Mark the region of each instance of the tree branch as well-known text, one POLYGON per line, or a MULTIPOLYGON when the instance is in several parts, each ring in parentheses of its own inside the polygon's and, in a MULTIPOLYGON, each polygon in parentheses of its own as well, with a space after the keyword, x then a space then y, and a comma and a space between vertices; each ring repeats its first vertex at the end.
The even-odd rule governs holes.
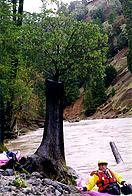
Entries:
MULTIPOLYGON (((70 43, 71 40, 76 31, 76 28, 72 33, 68 41, 68 43, 65 50, 64 54, 65 54, 69 47, 70 43)), ((72 45, 73 45, 73 44, 72 43, 72 45)))

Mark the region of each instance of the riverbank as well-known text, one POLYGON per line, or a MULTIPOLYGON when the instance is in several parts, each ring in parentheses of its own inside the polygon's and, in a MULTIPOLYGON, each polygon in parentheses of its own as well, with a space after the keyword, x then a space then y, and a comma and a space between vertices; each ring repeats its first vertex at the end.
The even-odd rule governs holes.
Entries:
POLYGON ((37 196, 41 195, 46 196, 68 196, 66 195, 73 196, 79 196, 80 194, 76 188, 75 186, 67 185, 61 183, 47 178, 43 178, 43 177, 40 173, 36 172, 34 172, 31 174, 25 174, 25 173, 17 175, 12 175, 12 170, 6 170, 8 171, 0 170, 0 196, 23 196, 28 195, 32 196, 37 195, 37 196))

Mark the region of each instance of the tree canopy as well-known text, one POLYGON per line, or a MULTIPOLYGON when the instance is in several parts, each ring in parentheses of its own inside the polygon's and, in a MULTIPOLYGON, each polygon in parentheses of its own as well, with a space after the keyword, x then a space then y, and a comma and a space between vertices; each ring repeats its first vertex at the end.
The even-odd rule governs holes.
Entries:
MULTIPOLYGON (((95 82, 98 75, 102 80, 104 76, 104 71, 106 58, 107 44, 107 35, 101 31, 98 25, 91 22, 77 21, 72 16, 68 15, 67 16, 61 12, 56 15, 52 14, 52 16, 48 13, 38 15, 34 15, 29 25, 28 30, 28 35, 25 41, 30 48, 26 47, 26 54, 34 65, 38 69, 42 72, 45 78, 50 78, 57 81, 59 80, 64 81, 65 85, 65 89, 67 89, 67 81, 69 88, 69 94, 70 92, 70 85, 68 81, 70 79, 72 87, 73 90, 73 82, 75 87, 80 85, 80 81, 83 81, 83 83, 88 83, 91 79, 95 82)), ((68 98, 68 91, 66 91, 67 96, 68 98)))

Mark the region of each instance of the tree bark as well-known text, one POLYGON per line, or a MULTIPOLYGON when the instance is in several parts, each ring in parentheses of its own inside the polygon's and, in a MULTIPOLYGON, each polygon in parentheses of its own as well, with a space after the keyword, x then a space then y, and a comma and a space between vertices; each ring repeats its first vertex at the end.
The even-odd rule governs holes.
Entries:
POLYGON ((57 178, 59 178, 66 169, 65 156, 64 149, 63 128, 63 88, 63 83, 50 80, 46 80, 46 114, 44 126, 44 132, 41 144, 37 150, 34 155, 28 158, 24 167, 26 169, 30 172, 36 171, 43 172, 46 177, 57 178))
POLYGON ((20 160, 20 164, 22 164, 22 168, 26 169, 29 172, 37 171, 42 173, 45 177, 51 178, 68 184, 75 184, 75 179, 77 178, 77 174, 76 173, 73 169, 66 166, 64 148, 63 127, 63 94, 64 90, 63 83, 55 81, 50 80, 46 80, 46 114, 44 126, 44 132, 43 136, 42 141, 36 152, 25 160, 20 160))
POLYGON ((46 83, 46 115, 44 127, 44 132, 42 141, 40 146, 35 153, 36 154, 41 157, 43 157, 56 161, 57 164, 61 165, 65 164, 64 142, 63 135, 63 92, 64 90, 63 83, 59 82, 51 81, 52 80, 47 80, 46 83))

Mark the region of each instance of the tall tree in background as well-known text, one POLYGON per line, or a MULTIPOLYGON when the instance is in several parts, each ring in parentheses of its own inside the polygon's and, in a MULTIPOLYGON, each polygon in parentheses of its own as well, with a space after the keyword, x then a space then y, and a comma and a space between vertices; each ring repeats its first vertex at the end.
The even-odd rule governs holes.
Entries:
POLYGON ((24 0, 19 0, 19 2, 18 4, 18 0, 12 0, 13 8, 13 20, 18 26, 22 25, 23 13, 24 0))
MULTIPOLYGON (((7 103, 6 105, 5 116, 5 129, 9 135, 9 138, 12 134, 13 136, 13 129, 16 123, 16 117, 13 117, 13 106, 14 100, 15 98, 13 89, 10 89, 10 99, 7 103)), ((17 76, 18 64, 19 63, 18 56, 17 58, 19 52, 17 46, 17 37, 14 39, 16 39, 14 44, 16 45, 12 46, 10 46, 15 48, 12 48, 11 67, 12 67, 11 70, 10 79, 12 82, 15 81, 15 80, 17 76)), ((12 0, 13 14, 13 20, 16 26, 18 26, 22 25, 22 21, 23 7, 24 0, 19 0, 19 5, 17 1, 18 0, 12 0), (17 6, 18 8, 18 13, 17 10, 17 6)), ((17 30, 14 25, 14 29, 13 27, 13 23, 12 25, 11 23, 13 30, 12 28, 12 33, 16 34, 15 33, 17 30)), ((9 22, 12 23, 12 21, 9 22)))
POLYGON ((51 80, 46 80, 46 115, 43 138, 41 144, 34 155, 29 158, 29 162, 27 162, 26 166, 27 170, 29 167, 31 171, 36 170, 40 171, 44 171, 48 175, 54 176, 62 180, 62 179, 68 182, 70 176, 66 175, 67 169, 65 159, 64 149, 63 132, 63 85, 60 81, 64 82, 64 87, 66 84, 66 79, 74 78, 76 80, 80 77, 87 79, 88 86, 92 84, 90 82, 97 83, 96 77, 102 81, 104 74, 105 63, 106 58, 105 58, 107 47, 107 36, 103 34, 98 26, 92 23, 87 23, 79 21, 74 20, 71 16, 65 16, 61 11, 60 15, 59 12, 56 16, 52 16, 45 14, 39 15, 35 22, 30 23, 35 25, 30 36, 29 31, 27 32, 29 36, 27 40, 25 40, 26 43, 30 42, 30 49, 27 48, 26 51, 27 56, 32 57, 35 66, 43 73, 44 77, 51 80))
POLYGON ((127 27, 128 37, 128 45, 129 49, 128 58, 128 68, 132 73, 132 1, 130 0, 120 0, 121 3, 123 8, 125 18, 126 18, 127 27))
POLYGON ((6 136, 6 137, 10 138, 13 137, 14 133, 14 128, 16 121, 18 112, 19 113, 20 113, 22 106, 29 101, 29 97, 31 96, 32 92, 32 83, 29 76, 31 74, 31 70, 30 66, 26 67, 27 62, 22 59, 24 59, 21 53, 23 49, 22 40, 23 34, 21 34, 21 30, 22 26, 19 25, 15 22, 19 20, 16 18, 18 15, 15 10, 17 9, 16 6, 16 1, 13 1, 10 5, 7 1, 3 0, 1 1, 0 2, 0 35, 0 70, 0 84, 2 88, 3 92, 2 91, 3 96, 4 108, 4 112, 5 116, 4 121, 4 128, 6 136), (12 18, 12 4, 13 2, 13 21, 12 18))

